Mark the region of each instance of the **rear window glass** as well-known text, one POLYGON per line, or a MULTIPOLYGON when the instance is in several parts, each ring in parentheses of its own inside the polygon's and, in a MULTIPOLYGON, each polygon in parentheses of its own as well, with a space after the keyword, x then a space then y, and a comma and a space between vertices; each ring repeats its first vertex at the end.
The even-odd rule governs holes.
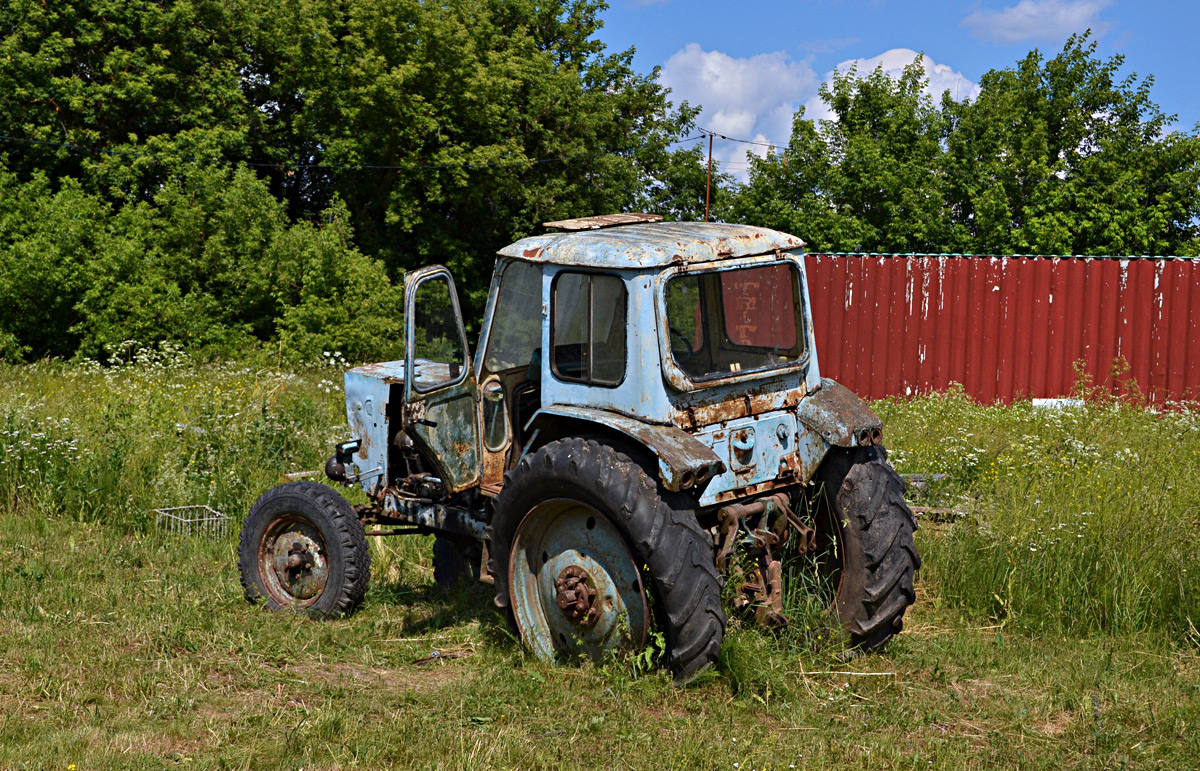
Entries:
POLYGON ((760 371, 792 365, 805 357, 805 337, 802 325, 801 298, 798 269, 791 262, 675 276, 667 282, 666 296, 671 356, 692 381, 710 380, 743 372, 760 371))

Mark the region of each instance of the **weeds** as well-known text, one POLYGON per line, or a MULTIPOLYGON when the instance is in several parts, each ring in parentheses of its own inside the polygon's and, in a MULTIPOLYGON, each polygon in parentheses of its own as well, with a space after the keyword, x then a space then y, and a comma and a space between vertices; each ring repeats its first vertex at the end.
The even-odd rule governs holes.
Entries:
POLYGON ((110 351, 114 366, 104 367, 88 360, 76 365, 52 361, 24 367, 3 366, 0 382, 0 498, 11 510, 72 520, 102 522, 122 530, 144 532, 152 526, 152 508, 205 503, 238 519, 257 496, 289 471, 318 468, 331 441, 345 435, 342 401, 321 369, 285 372, 246 363, 197 363, 168 343, 157 350, 124 346, 110 351))
POLYGON ((289 372, 262 363, 200 363, 174 353, 133 351, 115 367, 55 362, 0 370, 0 671, 0 767, 156 767, 186 764, 193 768, 357 767, 564 767, 585 765, 692 768, 881 767, 1036 767, 1185 766, 1200 752, 1194 727, 1200 719, 1200 613, 1194 588, 1200 527, 1200 415, 1181 405, 1157 413, 1106 401, 1063 411, 980 406, 957 394, 878 404, 899 471, 950 474, 929 489, 929 504, 968 512, 954 523, 925 527, 917 533, 924 562, 905 630, 881 652, 846 663, 817 564, 802 557, 786 563, 785 628, 766 632, 732 619, 718 666, 681 690, 661 670, 645 672, 666 643, 659 639, 641 656, 552 668, 523 653, 481 585, 442 592, 433 584, 429 538, 372 539, 372 590, 353 618, 325 623, 262 611, 241 601, 231 536, 215 542, 156 534, 149 511, 158 506, 208 504, 237 520, 285 472, 314 469, 346 429, 336 371, 344 362, 289 372))
POLYGON ((901 472, 938 472, 950 475, 933 493, 942 504, 967 509, 971 514, 935 535, 919 533, 926 585, 945 602, 1028 629, 1078 633, 1131 633, 1151 629, 1182 638, 1189 617, 1200 617, 1200 597, 1194 578, 1200 570, 1200 553, 1193 547, 1200 533, 1200 417, 1194 406, 1176 405, 1159 413, 1115 400, 1059 410, 1035 410, 1027 403, 1008 407, 975 405, 958 391, 906 402, 892 401, 876 405, 887 423, 893 462, 901 472))

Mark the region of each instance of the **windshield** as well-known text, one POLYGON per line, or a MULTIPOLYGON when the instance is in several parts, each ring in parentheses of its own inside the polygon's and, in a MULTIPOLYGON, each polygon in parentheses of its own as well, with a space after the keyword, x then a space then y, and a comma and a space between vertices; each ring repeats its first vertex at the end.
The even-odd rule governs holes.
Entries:
POLYGON ((665 290, 671 354, 675 362, 692 381, 705 381, 745 372, 762 371, 792 365, 804 358, 806 338, 802 327, 801 298, 798 269, 791 262, 682 275, 669 279, 665 290))

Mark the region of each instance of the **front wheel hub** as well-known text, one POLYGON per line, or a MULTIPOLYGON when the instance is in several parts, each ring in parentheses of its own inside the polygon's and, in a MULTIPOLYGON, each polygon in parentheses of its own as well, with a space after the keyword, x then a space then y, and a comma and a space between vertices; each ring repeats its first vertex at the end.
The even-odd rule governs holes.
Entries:
POLYGON ((557 577, 555 584, 557 591, 557 603, 570 622, 578 626, 585 627, 594 625, 600 614, 600 609, 594 604, 597 594, 596 589, 589 583, 587 572, 577 565, 569 565, 557 577))
POLYGON ((324 552, 324 543, 316 529, 304 520, 292 519, 277 524, 266 535, 260 548, 260 564, 268 593, 282 606, 298 604, 303 607, 315 602, 327 585, 329 574, 324 552))

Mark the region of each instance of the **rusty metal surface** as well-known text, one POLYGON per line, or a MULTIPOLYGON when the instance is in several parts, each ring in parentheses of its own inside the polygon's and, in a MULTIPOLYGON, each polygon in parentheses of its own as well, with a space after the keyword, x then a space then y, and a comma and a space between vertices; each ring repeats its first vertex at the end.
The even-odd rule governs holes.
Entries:
MULTIPOLYGON (((717 478, 694 487, 701 492, 700 506, 709 506, 808 481, 828 447, 823 439, 796 425, 796 409, 805 395, 821 384, 809 324, 803 326, 809 337, 810 358, 784 370, 736 374, 711 383, 691 384, 683 373, 672 374, 673 363, 663 309, 665 277, 677 269, 624 273, 629 297, 627 349, 631 357, 624 382, 612 389, 559 381, 543 356, 540 365, 540 392, 546 412, 539 418, 571 416, 610 426, 643 443, 660 458, 660 474, 669 490, 691 489, 686 473, 701 474, 700 461, 709 464, 707 474, 717 478), (748 458, 734 471, 728 432, 752 426, 765 419, 770 424, 762 441, 744 451, 748 458), (706 453, 699 446, 674 448, 687 432, 712 452, 706 453), (662 441, 663 426, 682 428, 677 440, 662 441), (723 467, 719 472, 714 464, 713 454, 723 467), (778 433, 783 430, 787 445, 778 433)), ((774 254, 722 262, 722 267, 777 262, 781 257, 774 254)), ((542 312, 545 319, 551 300, 549 287, 558 266, 547 266, 542 312)), ((805 294, 804 264, 797 253, 787 253, 782 259, 795 260, 805 294)), ((543 325, 543 349, 550 345, 548 329, 543 325)))
POLYGON ((376 496, 387 484, 387 469, 389 426, 388 403, 391 397, 393 385, 403 381, 404 362, 386 362, 352 369, 344 374, 344 388, 348 423, 353 437, 359 441, 359 447, 350 457, 348 467, 343 469, 348 481, 357 482, 368 495, 376 496))
POLYGON ((553 420, 555 416, 574 418, 614 429, 630 437, 654 453, 658 459, 664 486, 673 491, 694 488, 702 490, 712 478, 725 472, 725 462, 715 453, 713 448, 677 427, 650 424, 625 415, 588 407, 558 404, 552 404, 539 409, 530 420, 528 428, 532 429, 553 420))
MULTIPOLYGON (((678 416, 680 412, 750 396, 755 402, 757 411, 763 411, 769 402, 794 401, 796 391, 806 391, 819 385, 815 350, 808 361, 782 371, 737 373, 717 381, 693 385, 675 364, 669 350, 669 333, 664 324, 663 293, 666 271, 649 269, 640 271, 620 271, 628 292, 626 343, 629 357, 625 380, 617 386, 608 388, 558 380, 546 356, 537 357, 534 363, 544 404, 579 404, 620 413, 653 423, 693 426, 678 416)), ((550 312, 554 276, 570 267, 545 265, 541 313, 544 321, 550 312)), ((762 257, 743 258, 722 263, 723 268, 778 261, 779 257, 769 254, 762 257)), ((542 323, 541 350, 549 350, 551 344, 549 324, 542 323)), ((799 255, 789 252, 784 258, 800 260, 799 255)), ((801 260, 798 264, 803 277, 803 264, 801 260)))
POLYGON ((1003 257, 947 255, 813 255, 806 257, 815 330, 823 371, 865 398, 912 395, 945 389, 960 382, 968 395, 985 402, 1070 395, 1077 381, 1074 363, 1078 361, 1095 384, 1110 385, 1132 378, 1156 402, 1200 396, 1200 258, 1003 257), (1113 363, 1122 360, 1129 366, 1125 376, 1113 378, 1113 363))
POLYGON ((257 563, 262 584, 273 601, 281 607, 307 608, 318 601, 328 582, 329 574, 325 542, 317 528, 306 519, 296 514, 277 518, 263 534, 257 549, 257 563))
POLYGON ((380 380, 389 383, 402 383, 405 375, 405 360, 366 364, 352 369, 348 371, 364 377, 380 380))
POLYGON ((596 602, 598 592, 595 587, 596 581, 589 577, 585 569, 576 564, 570 564, 561 571, 555 581, 556 595, 556 603, 570 622, 580 627, 593 626, 599 619, 601 612, 601 604, 596 602))
POLYGON ((478 484, 482 472, 477 380, 469 363, 470 358, 456 289, 450 271, 443 266, 435 265, 411 272, 405 276, 406 360, 408 365, 404 390, 404 430, 435 466, 447 492, 453 494, 466 490, 478 484), (416 295, 425 282, 446 282, 450 300, 449 317, 456 326, 463 361, 432 362, 416 358, 416 295))
POLYGON ((820 437, 802 429, 793 410, 775 410, 726 421, 695 431, 695 438, 708 446, 726 462, 727 470, 714 478, 698 501, 702 507, 737 499, 776 488, 805 482, 813 475, 828 446, 820 437))
POLYGON ((524 239, 500 250, 501 255, 552 264, 614 269, 644 269, 676 264, 698 263, 795 249, 803 246, 803 241, 786 233, 751 226, 716 223, 672 223, 629 224, 623 227, 568 233, 546 234, 524 239))
POLYGON ((822 378, 821 387, 801 401, 798 413, 799 420, 803 425, 816 432, 832 445, 847 447, 858 446, 868 446, 882 443, 882 421, 854 392, 839 383, 827 378, 822 378))
POLYGON ((816 535, 814 529, 802 522, 792 511, 787 493, 778 493, 748 502, 723 506, 718 512, 716 564, 731 585, 733 606, 740 609, 753 608, 756 623, 765 626, 779 626, 788 623, 783 611, 782 561, 776 550, 791 538, 798 539, 800 552, 811 554, 816 550, 816 535))
POLYGON ((418 396, 410 390, 404 411, 406 432, 433 463, 447 491, 452 494, 468 489, 480 481, 482 470, 475 383, 472 377, 462 382, 435 392, 418 396))
POLYGON ((543 223, 544 227, 571 231, 590 230, 639 223, 660 222, 664 217, 658 214, 638 213, 616 213, 607 215, 599 215, 587 217, 547 222, 543 223))
MULTIPOLYGON (((481 512, 474 512, 465 508, 435 503, 429 500, 410 498, 389 489, 383 493, 383 514, 388 524, 402 523, 470 538, 482 542, 484 538, 485 523, 481 512)), ((365 518, 369 520, 375 519, 368 513, 365 518)))
POLYGON ((485 494, 493 496, 499 493, 503 486, 503 480, 506 464, 507 446, 499 451, 491 451, 484 447, 481 480, 481 488, 485 494))
POLYGON ((551 499, 531 510, 519 524, 514 539, 508 579, 512 605, 522 639, 541 660, 553 662, 559 653, 586 655, 596 661, 612 650, 638 651, 644 646, 651 619, 639 570, 621 532, 597 510, 580 502, 567 499, 551 499))
POLYGON ((807 382, 801 378, 797 384, 795 377, 785 380, 770 378, 732 391, 718 390, 699 391, 674 401, 670 415, 672 423, 690 429, 694 429, 779 410, 788 410, 797 407, 808 391, 807 382))

